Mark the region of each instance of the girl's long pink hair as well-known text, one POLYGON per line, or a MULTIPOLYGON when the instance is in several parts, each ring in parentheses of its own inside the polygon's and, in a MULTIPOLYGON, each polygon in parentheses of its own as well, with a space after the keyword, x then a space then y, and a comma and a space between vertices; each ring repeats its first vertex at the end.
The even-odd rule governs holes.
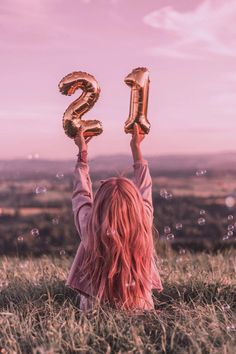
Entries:
POLYGON ((102 303, 107 303, 112 307, 129 310, 140 308, 143 299, 145 300, 151 292, 151 262, 155 253, 153 241, 153 225, 148 218, 146 212, 142 197, 138 189, 132 181, 125 177, 111 177, 104 181, 100 186, 95 194, 93 206, 88 221, 87 228, 88 246, 84 261, 80 270, 95 290, 97 299, 102 303))

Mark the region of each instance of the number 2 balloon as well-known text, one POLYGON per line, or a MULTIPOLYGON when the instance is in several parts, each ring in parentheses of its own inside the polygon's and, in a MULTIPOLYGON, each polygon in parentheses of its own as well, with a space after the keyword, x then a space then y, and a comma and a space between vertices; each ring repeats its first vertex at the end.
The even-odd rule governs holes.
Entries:
POLYGON ((81 117, 92 108, 98 99, 100 92, 100 88, 96 79, 91 75, 85 72, 78 71, 80 72, 73 72, 67 75, 60 81, 58 86, 61 93, 69 96, 75 93, 76 90, 80 88, 83 91, 79 98, 72 102, 68 107, 64 113, 63 120, 63 127, 66 133, 70 138, 74 138, 78 132, 78 128, 82 125, 84 129, 84 137, 92 136, 101 134, 103 130, 102 126, 102 122, 98 120, 82 120, 81 117))

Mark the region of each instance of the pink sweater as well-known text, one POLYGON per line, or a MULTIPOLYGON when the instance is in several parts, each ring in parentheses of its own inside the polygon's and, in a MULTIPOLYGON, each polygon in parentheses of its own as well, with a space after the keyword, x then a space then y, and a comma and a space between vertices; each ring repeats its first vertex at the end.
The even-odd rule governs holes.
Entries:
MULTIPOLYGON (((93 293, 93 289, 88 287, 87 281, 81 281, 80 274, 80 265, 82 264, 85 253, 87 241, 85 232, 85 228, 88 214, 91 210, 93 202, 92 184, 89 173, 89 163, 78 160, 74 170, 74 186, 72 196, 72 206, 75 225, 80 235, 81 241, 74 259, 71 266, 65 285, 78 291, 81 295, 80 309, 88 309, 92 307, 92 297, 97 295, 93 293)), ((150 223, 153 224, 152 184, 152 180, 150 174, 147 160, 143 159, 137 161, 133 164, 134 172, 134 177, 133 181, 140 191, 143 199, 146 210, 150 219, 150 223)), ((153 259, 152 265, 151 284, 152 284, 151 288, 157 289, 158 292, 162 292, 163 288, 158 269, 153 259)), ((149 306, 144 306, 148 309, 152 309, 154 306, 151 294, 151 291, 148 298, 149 306)))

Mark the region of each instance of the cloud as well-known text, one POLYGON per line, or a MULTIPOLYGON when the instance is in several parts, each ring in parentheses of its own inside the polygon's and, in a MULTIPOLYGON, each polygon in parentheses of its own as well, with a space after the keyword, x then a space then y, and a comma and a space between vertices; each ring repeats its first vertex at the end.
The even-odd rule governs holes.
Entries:
POLYGON ((150 54, 179 58, 196 59, 204 58, 208 55, 220 55, 232 57, 236 56, 236 0, 231 0, 227 1, 205 0, 194 9, 186 12, 181 12, 174 9, 170 6, 167 6, 148 14, 143 18, 143 22, 148 25, 171 36, 166 44, 156 47, 150 49, 150 54))

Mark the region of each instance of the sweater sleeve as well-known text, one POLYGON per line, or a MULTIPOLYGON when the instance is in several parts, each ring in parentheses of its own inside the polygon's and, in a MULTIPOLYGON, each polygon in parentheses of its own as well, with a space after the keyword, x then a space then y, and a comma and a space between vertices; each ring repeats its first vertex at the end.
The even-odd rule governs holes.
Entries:
POLYGON ((151 220, 152 223, 153 219, 153 212, 152 189, 152 181, 151 176, 149 170, 148 161, 144 159, 140 159, 142 160, 138 160, 133 164, 134 172, 134 182, 135 184, 138 188, 142 196, 145 206, 147 213, 151 220))
POLYGON ((86 246, 86 237, 85 230, 88 219, 89 214, 91 210, 93 203, 92 183, 90 178, 89 171, 89 167, 88 163, 78 160, 76 163, 74 171, 74 177, 72 197, 72 208, 74 216, 74 220, 76 228, 80 235, 81 240, 86 246))

